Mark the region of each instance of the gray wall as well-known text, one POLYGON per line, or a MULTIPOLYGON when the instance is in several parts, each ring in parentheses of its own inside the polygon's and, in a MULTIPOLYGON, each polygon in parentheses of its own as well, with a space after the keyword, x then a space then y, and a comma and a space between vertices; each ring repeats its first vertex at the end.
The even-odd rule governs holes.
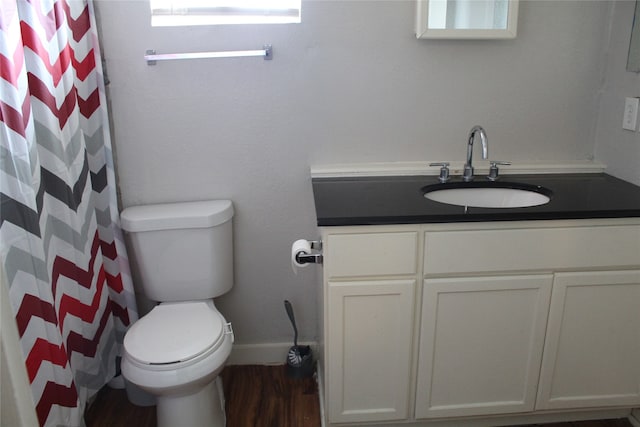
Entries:
POLYGON ((606 70, 599 109, 595 154, 597 159, 608 165, 608 172, 640 186, 640 131, 633 132, 622 129, 622 121, 625 97, 640 97, 640 74, 626 71, 627 59, 634 13, 635 1, 618 1, 612 11, 610 42, 605 53, 606 70))
MULTIPOLYGON (((303 22, 297 25, 151 28, 146 1, 101 1, 97 2, 107 69, 120 189, 124 206, 147 203, 229 197, 235 202, 236 287, 219 301, 220 310, 231 320, 239 343, 285 342, 292 336, 281 301, 286 297, 294 303, 303 339, 314 339, 317 334, 317 269, 307 268, 295 276, 290 269, 289 250, 292 240, 317 236, 309 172, 310 165, 374 161, 463 160, 468 129, 477 122, 487 128, 492 158, 517 162, 562 162, 589 159, 594 155, 597 117, 603 125, 609 121, 598 109, 605 67, 603 61, 609 28, 610 4, 596 1, 521 1, 518 38, 505 41, 417 41, 413 34, 414 2, 407 0, 385 1, 303 1, 303 22), (150 68, 142 58, 146 49, 154 48, 160 53, 260 48, 265 42, 274 44, 274 61, 252 58, 165 62, 150 68)), ((606 149, 607 143, 599 134, 599 153, 607 160, 614 157, 606 149)), ((616 122, 621 103, 611 102, 612 123, 616 122)), ((615 49, 625 49, 622 35, 615 49)))

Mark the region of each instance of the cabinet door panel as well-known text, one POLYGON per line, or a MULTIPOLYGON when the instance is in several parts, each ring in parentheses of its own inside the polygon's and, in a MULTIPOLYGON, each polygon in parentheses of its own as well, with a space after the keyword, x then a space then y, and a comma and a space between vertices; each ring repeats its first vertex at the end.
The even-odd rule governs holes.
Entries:
POLYGON ((640 271, 609 271, 601 272, 559 273, 555 275, 554 287, 548 324, 537 407, 539 409, 573 408, 622 405, 627 406, 640 404, 640 271))
POLYGON ((424 285, 416 398, 416 418, 463 416, 530 411, 534 406, 552 279, 552 275, 544 275, 468 278, 426 279, 424 285))
POLYGON ((327 236, 326 247, 327 258, 324 263, 329 278, 341 277, 411 275, 417 272, 417 250, 418 232, 410 232, 399 232, 348 234, 331 234, 327 236))
POLYGON ((412 342, 413 299, 415 280, 390 280, 383 281, 329 282, 328 329, 328 393, 329 418, 331 422, 383 421, 405 419, 408 415, 409 378, 412 342))
POLYGON ((510 272, 540 270, 552 271, 556 269, 633 268, 640 262, 640 226, 588 226, 586 227, 558 227, 554 228, 446 231, 430 231, 425 233, 424 268, 425 274, 434 275, 476 273, 510 272), (448 251, 442 248, 456 248, 456 256, 452 257, 448 251))

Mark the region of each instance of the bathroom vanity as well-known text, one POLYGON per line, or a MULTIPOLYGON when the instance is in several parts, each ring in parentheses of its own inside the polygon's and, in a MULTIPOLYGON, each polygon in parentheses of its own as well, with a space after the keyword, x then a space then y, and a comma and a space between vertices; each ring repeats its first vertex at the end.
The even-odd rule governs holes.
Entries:
POLYGON ((436 176, 313 178, 313 188, 324 253, 323 298, 324 332, 322 369, 326 421, 330 425, 353 424, 490 426, 564 420, 628 416, 631 408, 640 407, 640 188, 604 174, 504 176, 504 181, 534 183, 552 191, 549 204, 525 208, 475 208, 443 204, 423 198, 422 188, 438 182, 436 176))

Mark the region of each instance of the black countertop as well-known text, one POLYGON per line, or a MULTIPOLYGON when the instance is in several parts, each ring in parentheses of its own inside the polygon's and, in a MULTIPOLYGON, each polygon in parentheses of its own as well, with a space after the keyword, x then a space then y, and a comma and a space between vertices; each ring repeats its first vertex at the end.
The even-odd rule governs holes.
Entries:
MULTIPOLYGON (((427 185, 438 184, 438 176, 395 176, 373 177, 312 178, 318 226, 373 225, 495 221, 640 217, 640 187, 603 173, 590 174, 554 174, 504 175, 498 180, 502 183, 510 182, 537 185, 552 191, 551 201, 544 205, 520 208, 488 208, 468 207, 445 204, 426 199, 421 189, 427 185)), ((460 181, 460 177, 453 177, 450 182, 460 181)), ((476 182, 486 178, 478 176, 476 182)))

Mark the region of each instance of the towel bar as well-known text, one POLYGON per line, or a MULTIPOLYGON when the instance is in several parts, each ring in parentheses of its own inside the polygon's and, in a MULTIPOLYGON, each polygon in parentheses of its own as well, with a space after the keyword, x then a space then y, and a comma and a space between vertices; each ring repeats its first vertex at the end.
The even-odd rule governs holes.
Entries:
POLYGON ((251 57, 260 56, 264 58, 264 60, 271 60, 273 57, 273 50, 271 45, 264 45, 262 50, 229 51, 211 52, 180 53, 176 54, 156 54, 156 50, 147 50, 144 58, 147 62, 147 65, 156 65, 157 61, 191 59, 228 58, 231 57, 251 57))

